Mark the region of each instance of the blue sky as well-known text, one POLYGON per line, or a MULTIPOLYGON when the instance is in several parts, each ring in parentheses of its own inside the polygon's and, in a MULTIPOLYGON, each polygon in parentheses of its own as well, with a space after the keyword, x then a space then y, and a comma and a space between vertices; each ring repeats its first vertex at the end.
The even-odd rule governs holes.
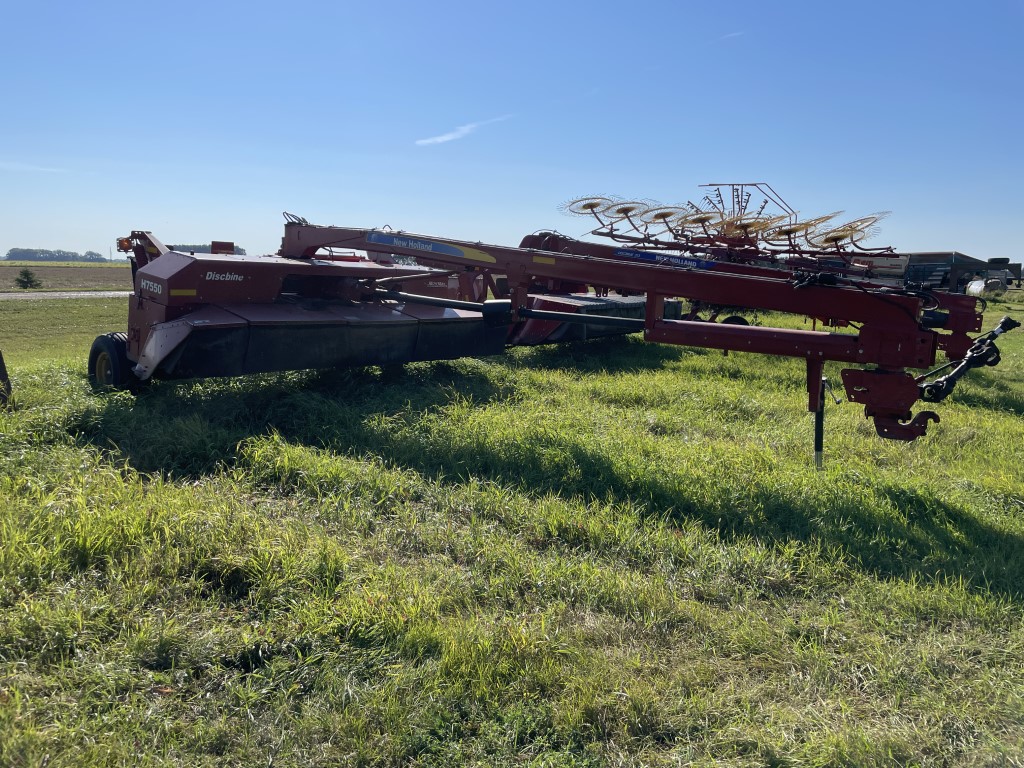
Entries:
POLYGON ((6 4, 0 48, 0 256, 13 246, 107 252, 116 236, 147 228, 167 243, 232 239, 254 254, 277 250, 286 209, 321 224, 391 227, 447 237, 516 244, 524 234, 546 227, 581 236, 587 227, 557 211, 562 201, 592 193, 675 202, 697 197, 700 183, 766 180, 805 218, 843 208, 851 218, 882 210, 893 211, 872 243, 907 250, 959 250, 978 257, 1021 256, 1024 95, 1024 0, 965 2, 645 2, 372 2, 36 2, 6 4))

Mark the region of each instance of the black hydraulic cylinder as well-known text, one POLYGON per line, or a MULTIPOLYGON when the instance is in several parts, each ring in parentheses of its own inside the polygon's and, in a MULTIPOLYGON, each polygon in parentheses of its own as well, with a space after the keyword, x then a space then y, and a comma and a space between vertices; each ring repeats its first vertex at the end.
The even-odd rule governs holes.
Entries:
POLYGON ((489 300, 482 302, 475 302, 407 293, 393 290, 378 290, 378 295, 393 300, 469 311, 480 312, 489 325, 507 325, 512 323, 511 302, 505 299, 489 300))

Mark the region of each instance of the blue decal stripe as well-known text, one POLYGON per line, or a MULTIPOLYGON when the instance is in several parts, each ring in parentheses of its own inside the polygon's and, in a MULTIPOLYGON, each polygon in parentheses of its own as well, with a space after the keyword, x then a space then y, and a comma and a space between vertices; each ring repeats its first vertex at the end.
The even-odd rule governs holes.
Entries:
POLYGON ((656 252, 627 249, 616 249, 615 256, 628 259, 671 264, 677 266, 708 270, 717 268, 718 262, 687 257, 667 255, 660 255, 656 252))
POLYGON ((430 253, 434 253, 457 257, 466 257, 462 250, 450 245, 422 239, 376 232, 372 232, 367 235, 367 242, 399 248, 416 250, 430 253))

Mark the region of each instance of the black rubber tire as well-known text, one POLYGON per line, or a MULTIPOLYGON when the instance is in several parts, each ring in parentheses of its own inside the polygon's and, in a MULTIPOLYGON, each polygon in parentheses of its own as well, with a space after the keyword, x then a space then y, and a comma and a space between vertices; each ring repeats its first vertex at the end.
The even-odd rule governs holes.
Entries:
POLYGON ((723 319, 720 323, 733 325, 748 326, 749 322, 743 317, 738 315, 732 315, 723 319))
POLYGON ((131 370, 132 365, 127 356, 127 336, 122 331, 99 336, 93 341, 88 360, 88 381, 95 392, 132 389, 132 383, 140 383, 131 370))

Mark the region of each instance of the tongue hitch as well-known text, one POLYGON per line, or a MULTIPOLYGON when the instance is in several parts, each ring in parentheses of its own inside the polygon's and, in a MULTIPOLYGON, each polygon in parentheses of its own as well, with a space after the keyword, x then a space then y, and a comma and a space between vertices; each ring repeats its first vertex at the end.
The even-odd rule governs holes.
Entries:
POLYGON ((911 407, 920 397, 920 390, 914 378, 907 371, 876 368, 872 370, 848 369, 841 371, 842 379, 850 401, 865 404, 865 416, 874 420, 877 434, 883 438, 906 441, 912 441, 924 435, 930 421, 939 422, 939 416, 931 411, 924 411, 915 416, 911 413, 911 407))
POLYGON ((976 339, 963 359, 957 360, 915 378, 904 370, 877 368, 871 370, 849 369, 842 371, 842 378, 850 401, 865 404, 865 415, 874 420, 877 433, 884 438, 909 441, 925 435, 929 422, 939 422, 938 414, 925 410, 915 416, 910 409, 918 400, 931 403, 940 402, 952 392, 960 378, 973 368, 998 365, 1000 358, 999 351, 994 342, 996 337, 1021 325, 1011 318, 1004 316, 994 330, 976 339), (954 369, 945 375, 931 381, 927 378, 949 368, 954 369))

